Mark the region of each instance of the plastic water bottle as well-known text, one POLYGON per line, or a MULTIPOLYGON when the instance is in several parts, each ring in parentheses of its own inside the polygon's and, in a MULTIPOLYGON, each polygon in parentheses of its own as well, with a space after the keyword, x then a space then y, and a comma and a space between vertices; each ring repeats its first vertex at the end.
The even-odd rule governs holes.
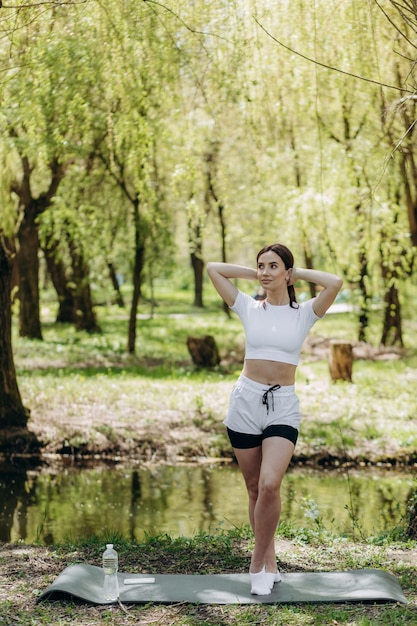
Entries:
POLYGON ((117 601, 119 594, 119 590, 117 574, 118 568, 118 557, 117 553, 114 549, 112 544, 107 544, 106 549, 103 554, 104 585, 103 589, 104 593, 104 599, 109 602, 117 601))

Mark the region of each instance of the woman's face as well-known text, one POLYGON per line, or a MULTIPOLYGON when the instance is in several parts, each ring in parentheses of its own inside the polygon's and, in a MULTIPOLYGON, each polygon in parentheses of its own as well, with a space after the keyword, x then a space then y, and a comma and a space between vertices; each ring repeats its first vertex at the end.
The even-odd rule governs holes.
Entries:
POLYGON ((287 277, 289 276, 289 272, 286 268, 284 263, 280 256, 271 250, 260 255, 258 259, 257 276, 260 283, 265 289, 271 289, 279 287, 287 283, 287 277))

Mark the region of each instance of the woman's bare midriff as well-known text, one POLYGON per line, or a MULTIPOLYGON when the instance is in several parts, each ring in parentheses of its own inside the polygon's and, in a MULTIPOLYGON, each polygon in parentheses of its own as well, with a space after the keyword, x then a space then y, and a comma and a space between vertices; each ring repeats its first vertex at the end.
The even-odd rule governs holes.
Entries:
POLYGON ((287 363, 256 359, 246 359, 243 366, 242 375, 257 382, 270 386, 278 384, 284 386, 293 385, 295 381, 296 366, 287 363))

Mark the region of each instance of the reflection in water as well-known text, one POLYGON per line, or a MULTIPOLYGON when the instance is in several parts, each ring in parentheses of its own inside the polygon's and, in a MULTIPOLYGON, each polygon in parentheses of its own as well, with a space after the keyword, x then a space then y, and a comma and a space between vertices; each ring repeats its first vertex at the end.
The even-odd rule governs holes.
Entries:
POLYGON ((25 517, 24 510, 27 506, 27 500, 25 492, 25 486, 27 478, 26 470, 5 464, 0 471, 0 541, 10 542, 11 538, 11 530, 14 523, 14 516, 18 511, 17 522, 17 533, 26 535, 25 524, 25 517))
MULTIPOLYGON (((120 469, 116 467, 88 470, 67 469, 56 473, 38 473, 0 467, 0 539, 4 541, 24 540, 27 544, 36 541, 49 545, 71 538, 84 537, 115 531, 132 540, 141 541, 146 534, 168 533, 173 536, 189 536, 199 531, 214 531, 220 526, 226 529, 247 524, 247 498, 242 477, 236 466, 163 466, 152 468, 120 469)), ((282 520, 294 526, 312 528, 319 524, 335 532, 351 533, 354 526, 367 535, 390 530, 401 521, 405 513, 405 504, 416 483, 411 475, 391 473, 350 472, 349 476, 329 471, 310 471, 297 469, 289 472, 284 480, 282 520)))

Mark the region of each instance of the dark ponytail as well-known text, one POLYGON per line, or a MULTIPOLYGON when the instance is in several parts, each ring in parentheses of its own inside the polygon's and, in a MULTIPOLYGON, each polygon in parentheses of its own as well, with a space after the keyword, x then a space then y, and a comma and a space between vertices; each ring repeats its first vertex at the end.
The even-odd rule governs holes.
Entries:
MULTIPOLYGON (((286 270, 291 269, 294 265, 294 258, 292 252, 285 246, 283 244, 275 243, 266 246, 259 251, 257 255, 257 263, 260 256, 268 251, 272 251, 280 257, 284 263, 286 270)), ((290 306, 293 308, 298 308, 295 291, 294 285, 287 286, 288 293, 290 300, 290 306)))

